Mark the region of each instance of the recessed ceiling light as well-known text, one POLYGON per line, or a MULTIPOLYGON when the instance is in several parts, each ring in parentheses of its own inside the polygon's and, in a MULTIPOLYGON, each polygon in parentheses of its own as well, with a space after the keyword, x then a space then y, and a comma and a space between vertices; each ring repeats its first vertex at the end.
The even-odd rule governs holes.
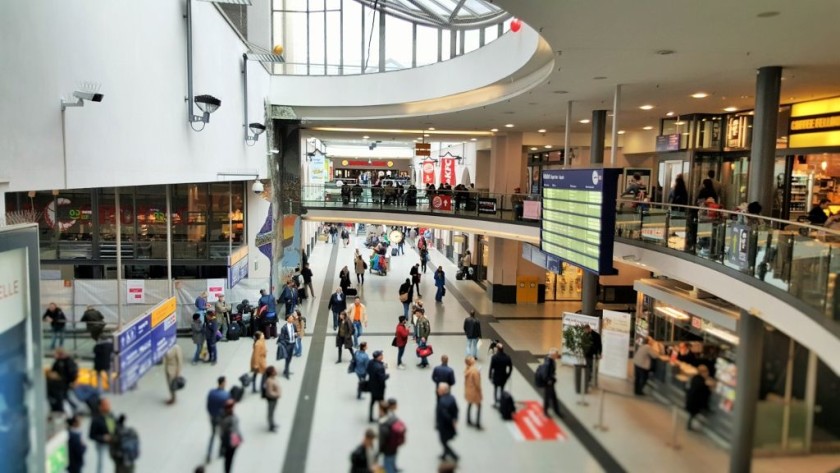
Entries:
POLYGON ((752 98, 751 96, 747 95, 741 95, 740 98, 743 99, 747 99, 752 98))
POLYGON ((643 127, 643 130, 652 130, 653 128, 653 126, 647 126, 643 127))
POLYGON ((727 112, 734 112, 738 110, 738 108, 736 107, 727 107, 723 109, 723 110, 727 112))
POLYGON ((683 121, 677 121, 676 120, 675 125, 680 126, 684 125, 687 123, 683 121))
POLYGON ((645 110, 651 110, 655 107, 652 105, 647 104, 639 107, 640 109, 645 110))
POLYGON ((500 131, 496 128, 494 128, 489 131, 493 132, 497 132, 500 131))
POLYGON ((578 121, 583 124, 587 124, 591 122, 590 121, 589 119, 583 119, 578 121))
POLYGON ((364 139, 369 139, 369 136, 368 135, 364 135, 363 138, 364 139))
POLYGON ((428 130, 431 131, 435 131, 435 128, 433 127, 429 127, 428 130))
POLYGON ((514 126, 514 124, 506 124, 505 127, 509 128, 513 128, 514 126))
POLYGON ((477 141, 477 138, 471 138, 471 141, 477 141))
POLYGON ((427 134, 422 135, 425 137, 429 137, 431 135, 427 134))
POLYGON ((535 151, 539 149, 536 147, 530 147, 531 152, 532 151, 535 151))
POLYGON ((622 135, 626 133, 625 130, 619 130, 617 133, 617 134, 622 135))
POLYGON ((675 115, 675 112, 671 111, 670 111, 666 113, 666 116, 670 117, 675 115))
POLYGON ((774 17, 780 15, 780 12, 776 11, 765 11, 767 12, 763 12, 756 15, 759 18, 769 18, 774 17))
POLYGON ((592 78, 594 79, 592 80, 604 80, 608 78, 605 76, 596 76, 592 78))
POLYGON ((552 148, 552 145, 545 145, 544 148, 548 149, 552 148))
POLYGON ((539 128, 538 133, 546 133, 547 130, 545 129, 540 129, 539 128))
POLYGON ((692 94, 691 97, 698 99, 700 99, 708 97, 709 94, 704 92, 699 92, 692 94))

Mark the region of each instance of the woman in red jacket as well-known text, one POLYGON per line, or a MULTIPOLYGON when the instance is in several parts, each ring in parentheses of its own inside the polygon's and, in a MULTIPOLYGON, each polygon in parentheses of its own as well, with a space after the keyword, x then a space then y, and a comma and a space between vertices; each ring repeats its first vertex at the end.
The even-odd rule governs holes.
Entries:
POLYGON ((409 337, 409 331, 407 327, 406 316, 399 316, 399 321, 396 328, 396 332, 393 343, 398 349, 398 369, 405 369, 405 365, 403 364, 402 360, 409 337))

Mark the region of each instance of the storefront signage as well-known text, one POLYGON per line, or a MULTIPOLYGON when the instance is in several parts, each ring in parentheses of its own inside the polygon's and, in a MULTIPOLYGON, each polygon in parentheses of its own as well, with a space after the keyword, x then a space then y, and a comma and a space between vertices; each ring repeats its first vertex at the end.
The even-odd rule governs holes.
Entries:
POLYGON ((662 135, 656 136, 656 145, 655 149, 657 152, 680 151, 680 142, 681 136, 678 132, 677 134, 662 135))
POLYGON ((415 143, 415 155, 418 156, 427 157, 431 156, 431 143, 415 143))
POLYGON ((840 129, 840 114, 832 115, 813 117, 804 117, 791 119, 790 124, 790 133, 799 133, 817 131, 824 131, 840 129))
POLYGON ((435 195, 432 200, 432 205, 435 210, 447 211, 451 210, 451 195, 435 195))
POLYGON ((486 198, 478 197, 478 212, 481 214, 497 214, 497 198, 486 198))
POLYGON ((728 262, 741 271, 748 270, 750 266, 749 256, 751 239, 751 234, 749 226, 742 224, 734 224, 731 233, 728 257, 728 262))
MULTIPOLYGON (((600 320, 598 317, 568 312, 564 312, 563 315, 562 325, 564 332, 567 328, 578 325, 589 325, 594 331, 600 331, 600 320)), ((571 365, 583 364, 584 360, 578 358, 564 346, 563 349, 561 359, 562 364, 571 365)))
POLYGON ((422 181, 424 185, 433 184, 435 183, 434 168, 434 163, 430 161, 425 162, 421 163, 422 173, 422 181))
POLYGON ((455 159, 451 158, 440 158, 440 184, 446 183, 454 187, 456 184, 455 171, 455 159))
POLYGON ((318 153, 314 153, 314 155, 310 157, 308 168, 309 176, 309 183, 314 184, 322 184, 326 182, 326 178, 325 155, 318 153))
POLYGON ((626 379, 628 374, 628 353, 630 341, 631 315, 627 313, 604 310, 601 334, 602 342, 602 355, 599 367, 599 372, 605 375, 621 379, 626 379))
POLYGON ((177 306, 175 297, 163 301, 149 312, 142 315, 133 321, 127 326, 115 334, 118 354, 118 386, 119 392, 123 392, 135 385, 152 366, 162 360, 163 356, 176 342, 176 314, 177 306))
POLYGON ((598 274, 617 274, 613 267, 613 242, 615 230, 615 210, 618 182, 622 169, 576 169, 572 170, 542 170, 542 186, 541 249, 546 252, 583 269, 598 274))
POLYGON ((129 304, 145 304, 145 280, 126 280, 126 302, 129 304))

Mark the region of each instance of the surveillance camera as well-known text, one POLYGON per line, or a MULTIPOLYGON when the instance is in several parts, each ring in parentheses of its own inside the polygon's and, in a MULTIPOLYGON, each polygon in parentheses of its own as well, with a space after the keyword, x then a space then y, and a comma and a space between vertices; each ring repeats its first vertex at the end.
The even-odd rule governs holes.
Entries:
POLYGON ((252 186, 252 192, 256 194, 260 194, 264 192, 264 186, 261 181, 257 180, 252 186))
POLYGON ((74 97, 85 100, 96 102, 101 102, 105 96, 100 93, 89 91, 74 91, 73 93, 74 97))

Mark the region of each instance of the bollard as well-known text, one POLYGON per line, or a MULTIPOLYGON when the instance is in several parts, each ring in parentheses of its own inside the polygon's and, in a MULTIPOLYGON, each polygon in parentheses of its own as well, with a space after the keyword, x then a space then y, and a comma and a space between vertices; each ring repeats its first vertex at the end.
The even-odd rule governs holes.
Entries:
POLYGON ((675 450, 681 449, 681 445, 679 442, 678 434, 679 430, 678 426, 679 420, 678 418, 679 408, 675 406, 672 409, 672 429, 671 440, 665 444, 675 450))
POLYGON ((598 420, 597 424, 595 424, 593 428, 600 431, 604 432, 608 431, 608 427, 604 423, 604 410, 605 394, 605 390, 601 389, 601 392, 599 408, 598 420))
POLYGON ((585 396, 587 388, 586 381, 586 377, 585 370, 581 370, 581 379, 582 377, 581 384, 580 397, 576 404, 582 406, 587 406, 590 404, 586 400, 585 396))

